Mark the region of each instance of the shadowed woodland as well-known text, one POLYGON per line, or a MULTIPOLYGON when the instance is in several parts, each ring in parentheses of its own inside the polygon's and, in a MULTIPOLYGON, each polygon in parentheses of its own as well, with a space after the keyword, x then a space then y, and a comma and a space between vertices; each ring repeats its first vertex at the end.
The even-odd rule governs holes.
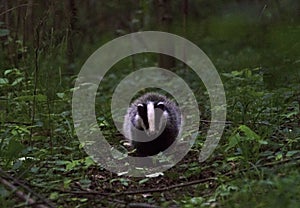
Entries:
MULTIPOLYGON (((300 2, 296 0, 189 0, 126 0, 98 1, 18 0, 14 1, 0 0, 0 191, 0 207, 79 207, 185 207, 233 207, 290 208, 299 207, 300 201, 300 42, 300 2), (131 151, 124 144, 124 138, 116 128, 111 115, 111 97, 119 82, 130 73, 145 67, 156 66, 170 70, 182 78, 194 93, 201 113, 199 130, 196 140, 188 154, 176 165, 155 177, 136 178, 110 172, 93 161, 77 138, 72 118, 72 96, 77 75, 87 59, 94 51, 115 38, 137 31, 164 31, 184 37, 202 49, 214 64, 223 82, 227 101, 227 116, 225 129, 219 144, 211 156, 205 162, 199 163, 198 158, 211 122, 211 112, 208 94, 201 80, 187 65, 176 59, 162 54, 144 53, 128 57, 115 64, 104 77, 98 88, 95 107, 98 126, 111 146, 125 154, 131 151)), ((162 161, 169 159, 158 154, 157 160, 162 161)), ((150 89, 144 89, 139 93, 145 93, 150 89)))

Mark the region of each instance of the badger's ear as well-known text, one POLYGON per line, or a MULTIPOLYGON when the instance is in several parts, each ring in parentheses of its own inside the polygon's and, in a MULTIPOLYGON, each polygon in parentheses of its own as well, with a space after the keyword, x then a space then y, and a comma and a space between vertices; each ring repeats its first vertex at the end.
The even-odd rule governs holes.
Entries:
POLYGON ((165 103, 163 102, 158 102, 155 106, 155 108, 158 108, 162 110, 163 112, 165 109, 165 103))

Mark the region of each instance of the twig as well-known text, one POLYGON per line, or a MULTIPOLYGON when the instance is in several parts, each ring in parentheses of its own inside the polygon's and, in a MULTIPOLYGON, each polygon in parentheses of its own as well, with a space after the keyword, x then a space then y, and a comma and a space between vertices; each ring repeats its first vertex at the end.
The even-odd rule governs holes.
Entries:
POLYGON ((203 183, 214 180, 218 180, 217 179, 216 177, 211 177, 209 178, 201 179, 188 182, 182 183, 177 184, 166 187, 158 188, 148 189, 144 190, 128 191, 114 194, 115 196, 124 195, 131 195, 138 194, 151 193, 167 191, 177 188, 179 188, 187 186, 194 185, 198 184, 203 183))
MULTIPOLYGON (((218 120, 214 121, 202 119, 200 119, 200 122, 207 123, 221 123, 230 124, 234 124, 234 122, 230 121, 216 121, 218 120)), ((265 122, 251 122, 254 124, 258 124, 263 125, 270 126, 273 125, 265 122)), ((236 123, 239 124, 245 124, 242 122, 240 123, 236 123)))
POLYGON ((128 208, 160 208, 158 206, 152 205, 145 203, 129 203, 128 206, 128 208))
POLYGON ((206 120, 200 119, 200 122, 207 123, 222 123, 229 124, 233 124, 233 122, 229 121, 216 121, 206 120))
POLYGON ((55 189, 57 191, 64 193, 76 194, 81 195, 98 195, 107 197, 112 195, 112 193, 108 193, 97 191, 89 190, 73 191, 69 190, 55 189))
POLYGON ((88 190, 72 191, 68 190, 54 189, 54 190, 62 193, 66 193, 70 194, 79 195, 81 196, 86 195, 87 197, 92 196, 100 196, 104 198, 104 196, 106 200, 108 200, 107 197, 108 197, 112 198, 109 200, 115 203, 122 204, 126 204, 126 202, 119 200, 115 198, 113 198, 114 196, 114 194, 108 193, 99 192, 99 191, 88 190))
POLYGON ((265 4, 260 13, 259 18, 260 19, 261 19, 263 14, 265 11, 267 7, 267 4, 265 4))
POLYGON ((4 125, 0 125, 3 126, 6 124, 9 125, 14 125, 12 124, 19 125, 30 126, 33 124, 24 122, 10 121, 5 121, 4 125))
MULTIPOLYGON (((117 195, 122 195, 146 193, 158 192, 163 191, 168 191, 172 189, 188 186, 198 184, 203 183, 214 180, 218 180, 217 179, 216 177, 210 177, 212 178, 201 179, 179 184, 173 185, 168 187, 153 189, 143 190, 131 191, 120 193, 114 194, 117 195)), ((296 157, 279 161, 271 162, 264 164, 256 166, 257 167, 267 167, 276 165, 292 161, 293 160, 299 160, 300 158, 300 156, 296 157)), ((241 170, 235 171, 231 171, 224 174, 223 175, 223 176, 227 176, 247 170, 249 170, 249 169, 249 168, 246 168, 241 170)), ((251 169, 250 170, 253 169, 253 166, 251 169)))
MULTIPOLYGON (((24 184, 20 182, 20 181, 13 177, 8 174, 0 168, 0 174, 6 178, 10 179, 11 180, 16 184, 24 189, 28 192, 40 199, 43 203, 47 204, 48 205, 44 207, 46 207, 55 208, 56 206, 51 202, 46 199, 40 195, 24 184)), ((11 190, 15 190, 18 188, 14 186, 15 188, 11 190)), ((1 184, 2 182, 2 180, 3 180, 7 181, 4 179, 1 180, 1 184)), ((12 183, 11 185, 13 186, 12 183)), ((26 199, 27 201, 27 196, 26 199)))
POLYGON ((2 178, 0 178, 0 182, 7 187, 13 191, 15 191, 17 197, 24 201, 27 201, 25 202, 29 205, 32 205, 37 208, 48 208, 50 207, 41 204, 37 204, 35 200, 31 198, 23 192, 19 190, 17 190, 18 188, 6 180, 2 178))
MULTIPOLYGON (((1 13, 0 12, 0 16, 1 16, 12 11, 21 7, 24 7, 30 5, 28 3, 26 4, 21 4, 17 6, 11 8, 1 13)), ((38 5, 36 4, 31 4, 34 5, 38 5)))
POLYGON ((205 178, 207 179, 203 179, 191 181, 190 182, 182 183, 166 187, 161 188, 149 189, 143 190, 129 191, 117 193, 108 193, 97 191, 88 190, 76 191, 58 190, 58 191, 66 193, 77 194, 81 195, 88 194, 94 195, 109 196, 131 195, 138 194, 150 193, 166 191, 177 188, 186 186, 193 185, 206 182, 213 180, 217 180, 217 178, 205 178))
POLYGON ((258 167, 267 167, 277 165, 283 163, 289 162, 295 160, 300 160, 300 156, 296 156, 298 157, 295 157, 283 160, 271 162, 257 166, 258 167))
MULTIPOLYGON (((128 195, 141 194, 158 192, 169 191, 173 189, 194 185, 207 182, 210 181, 215 181, 219 179, 216 177, 211 177, 209 178, 194 180, 189 182, 181 183, 173 185, 166 187, 150 189, 143 190, 129 191, 118 193, 108 193, 97 191, 87 190, 89 191, 73 191, 59 190, 57 191, 63 192, 67 192, 67 193, 83 195, 84 194, 98 195, 105 196, 115 196, 128 195)), ((260 165, 257 165, 256 168, 259 168, 272 166, 288 162, 295 160, 299 160, 300 156, 295 157, 279 161, 271 162, 260 165)), ((230 176, 244 171, 248 171, 254 169, 254 167, 250 167, 252 168, 246 168, 239 170, 232 171, 222 174, 222 176, 230 176)))

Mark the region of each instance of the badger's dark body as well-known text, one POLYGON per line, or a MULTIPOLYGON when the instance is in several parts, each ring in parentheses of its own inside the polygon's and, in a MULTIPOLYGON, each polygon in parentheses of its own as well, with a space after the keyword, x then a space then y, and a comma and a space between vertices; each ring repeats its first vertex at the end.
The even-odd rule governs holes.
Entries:
POLYGON ((131 144, 136 150, 137 156, 150 156, 155 155, 167 149, 175 140, 179 133, 181 124, 181 117, 179 109, 175 103, 164 96, 156 93, 147 93, 136 100, 132 103, 128 110, 124 120, 124 124, 123 128, 124 134, 131 144), (154 118, 155 133, 149 134, 149 127, 151 130, 151 118, 149 123, 149 108, 151 111, 151 105, 153 105, 154 111, 154 118), (148 138, 146 142, 135 141, 134 142, 135 138, 148 138), (165 125, 162 128, 162 123, 165 125), (163 120, 165 122, 160 122, 163 120), (161 129, 157 131, 160 127, 161 129))
POLYGON ((166 129, 155 139, 151 141, 147 142, 143 142, 133 141, 132 142, 133 147, 136 149, 136 154, 143 157, 146 156, 150 156, 155 155, 165 150, 173 143, 176 138, 176 137, 178 134, 178 130, 174 130, 166 129))

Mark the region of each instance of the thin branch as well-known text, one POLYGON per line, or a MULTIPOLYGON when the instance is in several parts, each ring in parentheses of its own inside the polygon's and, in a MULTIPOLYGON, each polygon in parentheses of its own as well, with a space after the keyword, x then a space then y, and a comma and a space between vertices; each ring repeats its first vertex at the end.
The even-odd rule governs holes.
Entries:
POLYGON ((64 193, 76 194, 81 195, 98 195, 107 197, 112 195, 112 193, 108 193, 97 191, 89 190, 75 191, 65 190, 59 189, 55 189, 53 190, 58 191, 64 193))
MULTIPOLYGON (((1 176, 2 176, 13 181, 14 184, 16 184, 39 199, 44 203, 48 205, 47 206, 43 206, 46 207, 55 208, 56 206, 51 202, 46 199, 40 195, 24 184, 20 182, 20 181, 8 174, 0 168, 0 172, 1 176)), ((13 190, 17 190, 18 189, 14 185, 10 183, 4 179, 0 178, 1 179, 0 182, 6 185, 6 184, 10 184, 12 185, 8 186, 9 188, 13 190)), ((20 196, 19 197, 18 193, 19 195, 18 190, 16 193, 19 198, 21 198, 22 193, 20 196)), ((26 200, 29 198, 25 195, 26 196, 26 200)), ((36 204, 36 202, 35 202, 32 204, 36 204)), ((23 195, 24 193, 22 191, 23 195)))
POLYGON ((160 208, 158 206, 152 205, 145 203, 129 203, 127 207, 130 208, 160 208))
POLYGON ((6 180, 2 178, 0 178, 0 182, 4 185, 10 189, 15 192, 16 196, 22 200, 23 201, 24 201, 29 205, 31 205, 37 208, 48 208, 50 207, 41 204, 37 204, 35 200, 31 198, 23 192, 19 190, 18 189, 18 188, 6 180))
MULTIPOLYGON (((155 192, 168 191, 172 189, 179 188, 187 186, 194 185, 207 182, 210 181, 219 179, 216 177, 210 177, 212 178, 201 179, 188 182, 184 183, 176 184, 171 186, 160 188, 150 189, 144 190, 130 191, 114 194, 115 196, 120 195, 128 195, 146 193, 151 193, 155 192)), ((267 167, 276 165, 300 159, 300 156, 292 158, 291 158, 279 161, 270 162, 268 163, 256 166, 257 167, 261 168, 262 167, 267 167)), ((228 176, 244 171, 249 170, 249 168, 245 168, 237 171, 231 171, 224 174, 222 175, 224 176, 228 176)), ((251 167, 250 170, 255 168, 251 167)))
POLYGON ((202 179, 190 181, 189 182, 181 183, 169 186, 168 187, 156 188, 144 190, 140 190, 132 191, 123 192, 115 194, 114 194, 115 196, 122 195, 131 195, 138 194, 151 193, 167 191, 178 188, 194 185, 198 184, 203 183, 214 180, 218 180, 217 179, 216 177, 212 177, 208 178, 202 179))
POLYGON ((82 195, 89 194, 93 195, 110 196, 130 195, 138 194, 151 193, 166 191, 168 191, 172 189, 188 186, 197 184, 202 183, 209 182, 207 181, 217 180, 217 178, 216 178, 210 177, 212 178, 208 178, 196 180, 184 183, 176 184, 171 186, 160 188, 149 189, 143 190, 129 191, 117 193, 108 193, 97 191, 88 190, 78 191, 56 190, 64 193, 68 193, 82 195))
MULTIPOLYGON (((130 195, 141 194, 158 192, 169 191, 173 189, 189 186, 204 183, 210 181, 214 181, 218 180, 218 177, 211 177, 209 178, 201 179, 177 184, 166 187, 162 187, 151 189, 140 190, 132 191, 128 191, 117 193, 107 193, 98 191, 86 190, 80 191, 76 191, 56 190, 61 192, 74 194, 83 195, 88 194, 86 195, 92 194, 90 195, 112 196, 130 195)), ((260 165, 257 165, 255 168, 269 167, 272 166, 278 165, 284 163, 290 162, 296 160, 300 160, 300 156, 295 157, 287 159, 284 160, 271 162, 260 165)), ((244 171, 248 171, 254 169, 254 166, 250 168, 246 168, 239 170, 231 171, 221 175, 224 176, 231 176, 235 174, 240 173, 244 171)))
MULTIPOLYGON (((224 123, 230 125, 235 123, 231 121, 220 121, 216 120, 214 121, 202 119, 200 119, 200 122, 207 123, 224 123)), ((274 124, 270 124, 265 122, 252 122, 252 124, 257 124, 269 126, 273 125, 274 124)), ((245 124, 242 122, 238 123, 236 124, 245 124)))
POLYGON ((115 195, 111 193, 105 193, 97 191, 89 190, 72 191, 70 190, 54 189, 56 191, 62 193, 64 193, 76 195, 80 195, 81 197, 85 195, 86 197, 93 196, 91 197, 97 196, 101 196, 101 198, 105 198, 105 200, 120 204, 126 204, 126 202, 119 200, 113 197, 115 196, 115 195))
POLYGON ((300 160, 300 156, 298 156, 296 157, 290 158, 283 160, 266 163, 258 166, 256 167, 267 167, 276 165, 292 161, 297 160, 295 161, 300 160))
MULTIPOLYGON (((28 3, 26 4, 22 4, 11 8, 6 10, 7 11, 5 11, 1 13, 0 12, 0 16, 1 16, 12 11, 21 7, 25 7, 29 5, 28 3)), ((31 4, 34 5, 38 5, 36 4, 31 4)))
POLYGON ((216 121, 206 120, 200 119, 200 122, 207 123, 222 123, 229 124, 233 124, 233 122, 229 121, 216 121))
POLYGON ((0 126, 11 125, 19 125, 30 126, 33 124, 24 122, 12 121, 4 121, 6 122, 2 125, 0 125, 0 126))

